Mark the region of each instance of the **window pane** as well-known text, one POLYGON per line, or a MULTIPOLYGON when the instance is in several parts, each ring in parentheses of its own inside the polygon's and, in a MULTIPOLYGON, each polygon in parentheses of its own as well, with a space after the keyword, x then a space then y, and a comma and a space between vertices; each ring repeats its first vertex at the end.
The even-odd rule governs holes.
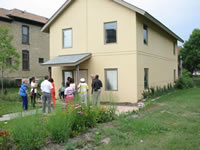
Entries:
POLYGON ((116 32, 117 28, 117 23, 115 22, 113 23, 107 23, 104 25, 105 31, 105 43, 116 43, 117 39, 116 41, 117 37, 117 30, 116 32))
POLYGON ((24 26, 22 27, 22 31, 24 35, 28 35, 28 28, 24 26))
POLYGON ((28 43, 28 36, 24 35, 22 35, 22 43, 28 43))
POLYGON ((114 91, 118 90, 118 81, 117 70, 106 70, 106 90, 110 91, 114 91))
POLYGON ((68 48, 72 47, 72 29, 66 29, 68 30, 64 30, 63 37, 63 43, 64 45, 63 44, 64 48, 68 48))

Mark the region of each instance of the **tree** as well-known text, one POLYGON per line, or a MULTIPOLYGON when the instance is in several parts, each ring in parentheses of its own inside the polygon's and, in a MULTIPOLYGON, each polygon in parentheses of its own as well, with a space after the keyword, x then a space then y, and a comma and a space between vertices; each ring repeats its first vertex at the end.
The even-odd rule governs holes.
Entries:
POLYGON ((196 71, 200 69, 200 29, 194 29, 194 31, 193 31, 191 36, 190 36, 189 40, 184 43, 184 47, 181 50, 179 55, 182 56, 183 60, 183 67, 188 70, 191 74, 191 75, 196 71))
POLYGON ((0 27, 0 67, 1 73, 2 91, 3 94, 4 83, 3 82, 4 78, 4 74, 6 71, 11 72, 18 70, 20 61, 19 62, 20 57, 19 53, 16 50, 12 45, 11 43, 13 38, 9 33, 9 32, 8 28, 2 27, 0 27))

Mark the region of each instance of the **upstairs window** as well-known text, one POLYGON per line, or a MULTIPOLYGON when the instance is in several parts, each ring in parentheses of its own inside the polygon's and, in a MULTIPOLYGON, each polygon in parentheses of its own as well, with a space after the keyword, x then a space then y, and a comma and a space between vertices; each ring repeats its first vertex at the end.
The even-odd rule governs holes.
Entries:
POLYGON ((144 44, 146 44, 147 46, 148 42, 148 29, 147 25, 143 25, 144 34, 143 32, 144 36, 144 44))
POLYGON ((148 89, 149 87, 149 69, 148 68, 144 68, 144 89, 148 89))
POLYGON ((63 48, 72 48, 72 29, 64 29, 63 32, 63 48))
POLYGON ((104 29, 105 39, 104 40, 105 44, 114 43, 118 42, 117 41, 117 22, 112 22, 110 23, 105 23, 104 25, 104 29))
POLYGON ((29 44, 29 27, 24 25, 22 25, 22 44, 29 44))
POLYGON ((29 66, 29 51, 27 50, 23 50, 22 53, 22 70, 25 71, 29 71, 30 67, 29 66))

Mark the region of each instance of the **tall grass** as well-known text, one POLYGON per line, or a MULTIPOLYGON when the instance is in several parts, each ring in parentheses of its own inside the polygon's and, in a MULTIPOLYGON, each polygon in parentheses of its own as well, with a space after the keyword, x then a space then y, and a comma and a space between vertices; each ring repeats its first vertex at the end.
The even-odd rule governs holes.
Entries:
POLYGON ((15 125, 12 130, 12 137, 17 146, 17 149, 24 150, 30 150, 42 148, 45 142, 45 138, 46 132, 45 125, 42 118, 39 114, 37 114, 35 115, 23 118, 21 117, 15 120, 14 123, 15 125))
POLYGON ((48 132, 49 137, 51 141, 58 143, 62 143, 66 141, 69 137, 71 132, 71 130, 73 123, 73 116, 69 114, 71 113, 67 111, 63 111, 60 109, 58 110, 57 110, 55 114, 49 117, 45 120, 43 121, 46 121, 46 125, 48 132))

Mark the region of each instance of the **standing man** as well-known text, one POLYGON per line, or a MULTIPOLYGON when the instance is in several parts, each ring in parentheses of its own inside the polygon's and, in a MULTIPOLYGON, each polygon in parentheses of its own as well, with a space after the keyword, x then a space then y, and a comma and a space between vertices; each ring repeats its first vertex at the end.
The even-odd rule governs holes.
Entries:
POLYGON ((96 75, 94 80, 93 81, 92 85, 93 93, 93 105, 98 106, 100 106, 100 98, 99 100, 102 86, 102 84, 101 80, 99 80, 99 75, 96 75))
POLYGON ((52 112, 51 111, 51 90, 53 87, 51 83, 51 82, 48 81, 49 77, 47 76, 46 75, 44 79, 45 79, 41 84, 42 97, 43 105, 43 113, 47 112, 46 111, 46 101, 48 105, 48 113, 52 112))

